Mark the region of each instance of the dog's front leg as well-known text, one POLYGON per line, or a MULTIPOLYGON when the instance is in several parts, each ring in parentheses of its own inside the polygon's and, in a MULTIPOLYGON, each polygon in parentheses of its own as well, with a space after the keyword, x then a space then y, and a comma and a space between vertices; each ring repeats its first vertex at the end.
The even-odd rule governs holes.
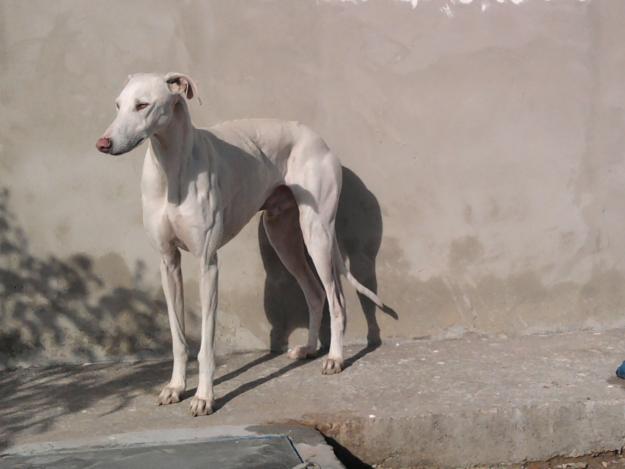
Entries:
POLYGON ((181 256, 179 250, 174 247, 162 253, 160 269, 163 289, 165 295, 172 338, 173 360, 173 368, 171 380, 162 390, 158 398, 158 404, 163 405, 179 402, 182 394, 186 388, 186 369, 188 354, 188 346, 185 338, 184 309, 181 264, 181 256))
POLYGON ((202 322, 201 331, 201 344, 198 356, 199 374, 197 391, 191 402, 191 411, 193 416, 206 415, 213 413, 214 396, 213 389, 213 376, 215 367, 214 348, 215 325, 218 294, 218 271, 217 254, 214 252, 203 257, 201 268, 200 293, 202 322))

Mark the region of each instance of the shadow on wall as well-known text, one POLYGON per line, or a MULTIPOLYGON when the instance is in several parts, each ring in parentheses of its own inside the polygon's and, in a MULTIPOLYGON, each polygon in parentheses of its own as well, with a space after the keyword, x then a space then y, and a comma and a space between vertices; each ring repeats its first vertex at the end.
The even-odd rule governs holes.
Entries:
MULTIPOLYGON (((383 228, 380 207, 376 198, 367 188, 361 179, 350 169, 343 167, 343 184, 336 219, 336 229, 338 241, 342 251, 350 260, 350 270, 361 283, 373 291, 377 293, 377 281, 375 263, 381 241, 383 228)), ((264 306, 266 315, 271 325, 270 347, 272 351, 284 351, 288 346, 289 337, 295 328, 308 328, 308 311, 304 296, 297 282, 282 264, 267 238, 261 220, 258 227, 260 250, 266 274, 264 293, 264 306)), ((367 343, 369 347, 376 347, 381 343, 380 330, 376 317, 376 306, 367 299, 358 295, 367 324, 367 343)), ((329 313, 326 301, 320 335, 322 347, 329 348, 329 313)), ((344 288, 352 288, 350 285, 344 283, 344 288)), ((348 311, 348 325, 350 312, 348 311)))
POLYGON ((131 288, 112 287, 94 272, 94 260, 84 254, 77 254, 63 260, 55 256, 43 258, 31 254, 27 237, 9 208, 9 191, 0 187, 0 368, 9 367, 22 363, 84 362, 137 354, 148 355, 169 353, 170 338, 165 305, 159 290, 152 290, 143 285, 144 264, 139 263, 135 266, 131 288))

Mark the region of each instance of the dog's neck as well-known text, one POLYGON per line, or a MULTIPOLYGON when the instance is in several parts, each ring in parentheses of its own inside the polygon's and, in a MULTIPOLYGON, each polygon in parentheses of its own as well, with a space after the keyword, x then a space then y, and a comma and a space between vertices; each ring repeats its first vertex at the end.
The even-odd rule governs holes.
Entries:
POLYGON ((183 169, 187 161, 191 156, 194 142, 193 133, 194 128, 192 124, 190 114, 186 102, 182 99, 174 105, 174 114, 168 126, 158 131, 150 137, 150 143, 153 154, 159 166, 162 170, 167 183, 168 191, 170 200, 180 198, 180 186, 183 169))

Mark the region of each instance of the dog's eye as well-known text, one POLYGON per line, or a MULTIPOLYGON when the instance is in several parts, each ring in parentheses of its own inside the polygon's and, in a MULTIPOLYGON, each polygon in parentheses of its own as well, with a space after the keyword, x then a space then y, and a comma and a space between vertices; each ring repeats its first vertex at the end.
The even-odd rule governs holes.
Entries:
POLYGON ((135 108, 136 111, 140 111, 146 108, 149 104, 147 103, 138 103, 135 108))
POLYGON ((115 105, 115 107, 118 111, 120 107, 119 105, 120 104, 116 102, 115 105))

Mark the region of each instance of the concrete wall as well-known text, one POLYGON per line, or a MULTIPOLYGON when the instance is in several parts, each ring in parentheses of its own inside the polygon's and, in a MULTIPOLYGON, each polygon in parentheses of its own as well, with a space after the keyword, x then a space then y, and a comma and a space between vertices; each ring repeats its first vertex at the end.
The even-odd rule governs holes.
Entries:
MULTIPOLYGON (((0 350, 3 364, 97 359, 168 351, 169 337, 158 274, 158 259, 142 230, 138 182, 144 147, 120 158, 97 155, 93 143, 114 116, 113 101, 129 73, 141 71, 184 71, 197 79, 204 105, 191 105, 196 125, 205 126, 231 118, 255 116, 295 119, 308 123, 323 135, 347 168, 338 221, 339 236, 359 278, 378 290, 399 315, 397 320, 360 304, 349 288, 348 341, 383 338, 459 335, 467 331, 506 335, 625 326, 625 208, 624 120, 625 92, 621 79, 625 64, 624 1, 433 1, 423 2, 375 1, 362 2, 267 0, 89 2, 0 0, 0 350)), ((282 346, 305 337, 306 313, 301 294, 270 251, 256 219, 221 253, 219 352, 282 346)), ((185 284, 192 335, 198 320, 197 262, 185 256, 185 284)))

